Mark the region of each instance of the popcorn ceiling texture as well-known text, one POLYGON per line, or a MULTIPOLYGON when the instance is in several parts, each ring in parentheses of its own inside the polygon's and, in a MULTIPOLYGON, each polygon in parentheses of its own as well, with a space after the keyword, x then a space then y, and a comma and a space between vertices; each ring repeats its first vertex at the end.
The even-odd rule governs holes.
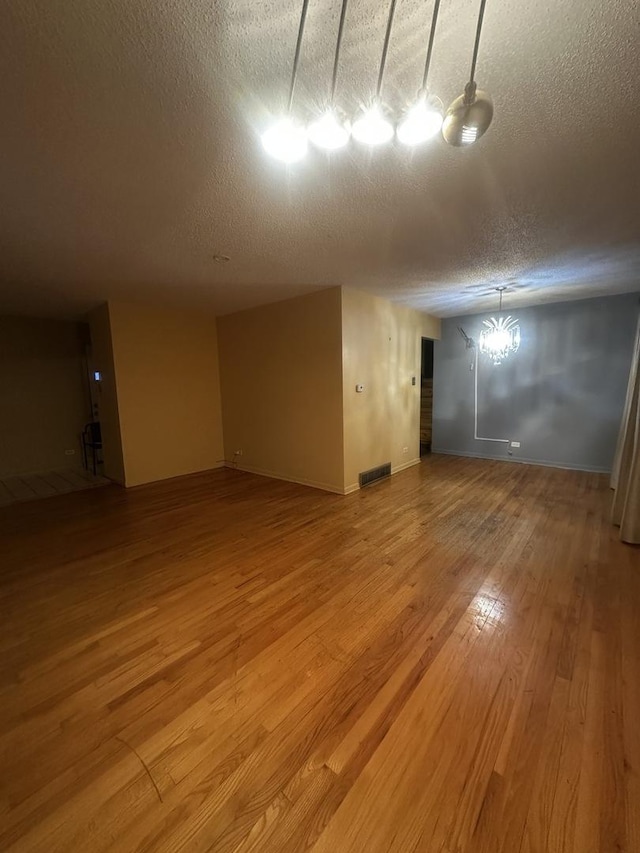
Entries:
MULTIPOLYGON (((354 144, 330 158, 314 150, 303 164, 287 168, 268 160, 258 138, 271 113, 283 108, 301 3, 246 0, 22 0, 0 4, 0 187, 0 312, 78 315, 107 298, 155 301, 224 313, 338 284, 356 287, 445 316, 486 309, 495 285, 510 284, 509 307, 640 289, 640 100, 637 96, 637 70, 640 58, 640 14, 636 0, 544 0, 534 3, 488 0, 476 80, 495 99, 495 123, 477 146, 464 150, 449 149, 441 139, 411 154, 395 143, 373 154, 354 144), (231 255, 229 264, 215 264, 215 253, 231 255)), ((350 0, 338 89, 339 104, 351 112, 373 94, 388 5, 377 0, 350 0)), ((383 96, 397 112, 414 96, 420 82, 432 3, 399 0, 383 96)), ((431 89, 447 103, 462 91, 468 75, 478 0, 445 0, 432 65, 431 89)), ((311 0, 295 106, 301 118, 314 114, 327 97, 340 0, 311 0)))

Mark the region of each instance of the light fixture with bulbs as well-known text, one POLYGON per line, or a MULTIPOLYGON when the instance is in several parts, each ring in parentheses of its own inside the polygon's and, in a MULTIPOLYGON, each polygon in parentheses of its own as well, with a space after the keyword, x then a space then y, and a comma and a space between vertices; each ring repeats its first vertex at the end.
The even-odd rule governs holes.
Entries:
POLYGON ((439 10, 440 0, 435 0, 421 89, 418 93, 417 99, 404 116, 396 131, 399 140, 405 145, 414 146, 419 145, 434 137, 441 130, 443 119, 443 105, 439 98, 429 94, 428 85, 428 78, 439 10))
POLYGON ((371 146, 377 146, 389 141, 393 137, 394 131, 393 126, 379 101, 374 101, 370 106, 363 111, 354 123, 352 131, 354 138, 361 143, 371 146))
POLYGON ((309 138, 313 144, 320 148, 330 151, 336 150, 343 147, 348 143, 351 133, 350 125, 334 108, 330 108, 317 119, 308 126, 308 134, 309 138))
POLYGON ((313 144, 320 148, 331 151, 344 147, 348 143, 351 133, 350 123, 338 110, 335 105, 335 97, 341 47, 348 0, 342 0, 342 4, 335 51, 332 78, 329 106, 323 114, 309 125, 308 131, 309 137, 313 144))
POLYGON ((399 142, 408 147, 418 146, 433 138, 441 131, 446 142, 456 147, 471 145, 483 136, 492 121, 493 105, 490 96, 476 86, 475 72, 486 1, 481 0, 469 80, 462 95, 452 102, 444 116, 442 101, 429 92, 428 81, 441 0, 434 0, 434 4, 422 83, 416 99, 405 112, 396 129, 391 113, 382 101, 382 89, 397 0, 391 0, 388 14, 375 94, 370 104, 361 110, 351 125, 346 116, 337 106, 335 100, 339 64, 348 0, 342 0, 335 51, 329 103, 325 110, 307 126, 294 117, 292 110, 300 56, 309 0, 303 0, 292 70, 287 108, 262 134, 262 142, 266 151, 276 159, 289 164, 302 160, 307 153, 309 140, 318 148, 333 151, 345 147, 351 136, 359 143, 374 148, 390 141, 396 135, 399 142))
POLYGON ((303 0, 289 91, 288 101, 286 114, 275 121, 262 135, 262 142, 265 149, 272 157, 286 163, 293 163, 303 159, 307 152, 307 129, 292 116, 292 109, 303 35, 308 8, 309 0, 303 0))
POLYGON ((382 52, 375 97, 371 105, 364 109, 353 125, 353 135, 356 140, 370 146, 377 146, 390 140, 394 134, 394 128, 382 103, 381 98, 382 87, 391 32, 397 0, 391 0, 382 52))
POLYGON ((499 365, 511 354, 518 351, 521 340, 521 333, 518 319, 501 316, 503 292, 507 289, 504 285, 496 288, 499 295, 499 316, 482 321, 485 327, 480 331, 479 346, 480 352, 488 356, 495 365, 499 365))
POLYGON ((489 127, 493 117, 493 105, 491 97, 485 91, 478 89, 475 80, 475 72, 486 1, 480 0, 480 7, 470 73, 470 77, 463 94, 454 100, 447 110, 442 129, 444 140, 454 147, 466 146, 472 144, 482 137, 489 127))
POLYGON ((293 163, 303 159, 307 152, 307 132, 304 127, 289 116, 284 116, 269 128, 262 136, 262 142, 265 149, 272 157, 286 163, 293 163))

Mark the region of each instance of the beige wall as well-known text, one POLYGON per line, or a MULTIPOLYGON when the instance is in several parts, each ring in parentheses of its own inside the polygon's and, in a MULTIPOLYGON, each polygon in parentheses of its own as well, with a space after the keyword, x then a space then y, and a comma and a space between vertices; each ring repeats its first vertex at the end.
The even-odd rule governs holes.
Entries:
POLYGON ((84 343, 86 336, 80 324, 57 321, 10 317, 0 317, 0 477, 81 467, 81 448, 79 437, 83 427, 90 417, 84 361, 84 343), (73 455, 67 455, 65 451, 74 451, 73 455))
POLYGON ((97 417, 100 422, 103 447, 102 452, 104 476, 124 485, 125 477, 119 418, 115 371, 113 360, 109 306, 105 303, 90 313, 89 319, 91 338, 91 369, 100 371, 102 378, 101 383, 93 383, 94 394, 98 407, 97 417))
POLYGON ((109 302, 109 313, 125 484, 131 486, 218 467, 223 464, 222 428, 218 360, 215 317, 195 313, 116 302, 109 302))
POLYGON ((359 291, 343 288, 342 293, 344 452, 344 485, 347 492, 358 487, 358 473, 390 461, 394 472, 419 461, 421 339, 425 337, 436 339, 440 337, 440 322, 437 318, 359 291), (356 384, 364 385, 363 393, 356 393, 356 384), (412 386, 412 377, 416 377, 416 385, 412 386))
POLYGON ((226 460, 233 460, 234 451, 241 449, 243 454, 236 459, 239 468, 299 482, 338 492, 343 491, 341 288, 331 289, 219 318, 218 323, 225 449, 226 460))
POLYGON ((298 482, 341 493, 357 487, 358 473, 390 460, 394 472, 419 460, 420 363, 422 337, 439 338, 441 322, 433 317, 361 292, 338 287, 219 318, 217 323, 210 317, 115 302, 93 314, 92 326, 102 338, 109 332, 112 344, 112 369, 108 347, 103 346, 104 360, 101 413, 107 458, 108 435, 112 435, 115 462, 108 475, 117 480, 117 448, 121 434, 122 482, 133 485, 215 467, 224 459, 241 469, 298 482), (111 429, 105 421, 107 398, 116 422, 111 429), (363 394, 354 391, 357 383, 364 384, 363 394))

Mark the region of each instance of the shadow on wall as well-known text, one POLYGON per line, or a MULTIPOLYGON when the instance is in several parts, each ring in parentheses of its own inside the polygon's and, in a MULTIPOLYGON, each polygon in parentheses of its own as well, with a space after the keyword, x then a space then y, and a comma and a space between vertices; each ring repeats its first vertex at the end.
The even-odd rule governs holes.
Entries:
POLYGON ((474 373, 469 368, 475 354, 465 349, 456 328, 460 324, 477 341, 482 321, 487 315, 446 319, 442 325, 442 340, 436 344, 434 380, 434 451, 507 459, 509 453, 523 460, 598 471, 610 471, 624 401, 638 307, 638 294, 620 296, 525 308, 516 312, 523 332, 520 350, 500 365, 493 365, 481 354, 478 363, 478 434, 484 437, 520 442, 520 448, 509 448, 507 444, 474 439, 474 373))

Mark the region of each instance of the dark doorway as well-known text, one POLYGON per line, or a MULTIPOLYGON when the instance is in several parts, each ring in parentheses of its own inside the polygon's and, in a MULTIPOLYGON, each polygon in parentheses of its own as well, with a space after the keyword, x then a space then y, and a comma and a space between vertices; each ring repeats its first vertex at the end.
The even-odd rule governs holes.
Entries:
POLYGON ((433 340, 422 338, 421 377, 420 436, 420 457, 431 452, 432 438, 433 389, 433 373, 434 351, 433 340))

